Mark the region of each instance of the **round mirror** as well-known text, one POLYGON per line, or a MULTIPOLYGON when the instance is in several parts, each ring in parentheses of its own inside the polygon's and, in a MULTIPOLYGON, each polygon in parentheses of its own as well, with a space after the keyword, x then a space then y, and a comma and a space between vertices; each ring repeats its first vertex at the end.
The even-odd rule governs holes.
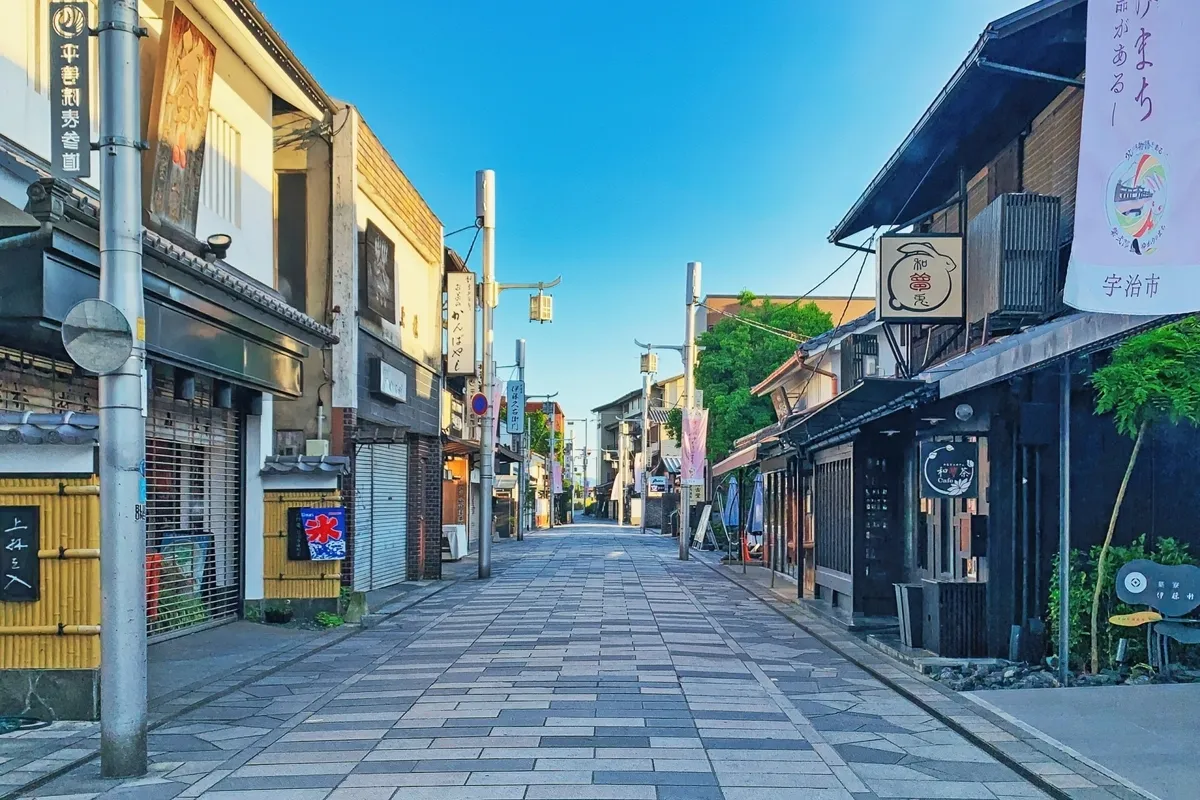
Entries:
POLYGON ((84 370, 100 374, 110 373, 121 367, 132 354, 133 338, 130 326, 124 315, 113 304, 94 298, 82 300, 71 308, 62 325, 61 333, 64 346, 71 359, 84 370))

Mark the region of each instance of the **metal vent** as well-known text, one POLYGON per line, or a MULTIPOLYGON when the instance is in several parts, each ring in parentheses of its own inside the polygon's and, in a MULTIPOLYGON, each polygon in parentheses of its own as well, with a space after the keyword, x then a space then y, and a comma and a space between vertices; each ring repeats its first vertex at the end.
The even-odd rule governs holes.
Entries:
POLYGON ((969 223, 967 242, 967 268, 968 318, 972 323, 987 318, 989 329, 996 332, 1009 331, 1038 322, 1056 311, 1058 304, 1060 198, 1051 196, 1021 193, 1000 195, 969 223))

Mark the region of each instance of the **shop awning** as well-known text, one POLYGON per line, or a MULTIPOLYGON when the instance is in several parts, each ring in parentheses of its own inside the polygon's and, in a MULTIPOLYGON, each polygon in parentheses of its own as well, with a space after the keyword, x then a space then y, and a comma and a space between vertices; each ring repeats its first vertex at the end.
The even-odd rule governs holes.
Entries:
POLYGON ((663 425, 668 422, 669 409, 656 407, 648 408, 648 418, 651 423, 663 425))
POLYGON ((733 470, 746 466, 756 461, 758 456, 758 446, 757 442, 736 451, 712 467, 712 477, 715 478, 733 470))
POLYGON ((1087 6, 1085 0, 1043 0, 990 23, 966 58, 900 146, 829 236, 830 241, 840 241, 870 227, 898 225, 932 210, 959 193, 959 168, 970 177, 979 171, 1002 148, 1015 139, 1064 88, 1063 82, 1028 75, 1030 71, 1074 80, 1083 72, 1087 6), (1024 75, 1004 67, 1027 71, 1024 75))
POLYGON ((661 456, 661 462, 663 467, 668 474, 678 474, 681 470, 681 458, 677 456, 661 456))
POLYGON ((932 394, 933 388, 925 381, 888 378, 867 378, 855 386, 822 405, 800 416, 785 428, 782 435, 798 447, 807 448, 841 431, 881 417, 906 404, 905 397, 917 403, 927 394, 932 394))
POLYGON ((480 443, 477 441, 471 441, 449 434, 443 433, 442 437, 443 443, 443 455, 448 456, 464 456, 479 454, 480 443))
POLYGON ((519 454, 514 450, 503 445, 497 445, 496 450, 496 457, 501 461, 508 463, 519 463, 521 459, 519 454))
POLYGON ((920 377, 937 385, 940 397, 949 397, 1046 366, 1059 359, 1073 355, 1080 355, 1109 347, 1130 336, 1167 323, 1180 317, 1157 317, 1099 314, 1081 312, 1070 314, 994 341, 969 353, 953 358, 926 371, 920 377))

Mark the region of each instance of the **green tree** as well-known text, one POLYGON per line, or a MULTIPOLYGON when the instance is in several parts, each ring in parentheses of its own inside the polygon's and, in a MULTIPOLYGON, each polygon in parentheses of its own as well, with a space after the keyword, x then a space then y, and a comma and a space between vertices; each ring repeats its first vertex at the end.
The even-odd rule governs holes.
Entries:
POLYGON ((1200 320, 1192 317, 1131 338, 1116 348, 1110 362, 1092 375, 1091 381, 1096 393, 1096 414, 1112 413, 1117 431, 1134 439, 1134 445, 1114 503, 1107 532, 1098 557, 1097 579, 1092 599, 1090 668, 1093 673, 1099 672, 1099 612, 1102 594, 1106 586, 1106 562, 1120 511, 1148 426, 1162 419, 1173 424, 1184 422, 1200 425, 1200 320))
MULTIPOLYGON (((549 456, 549 431, 548 416, 542 411, 526 411, 526 435, 529 439, 531 451, 544 456, 549 456)), ((556 435, 555 447, 557 459, 561 464, 565 454, 565 444, 563 435, 556 435)))
POLYGON ((669 410, 665 427, 667 434, 674 440, 677 445, 681 444, 682 428, 682 409, 678 407, 674 407, 669 410))
MULTIPOLYGON (((794 354, 797 342, 730 318, 725 318, 698 338, 698 344, 702 347, 696 373, 697 387, 704 392, 704 402, 709 411, 708 455, 713 461, 728 454, 735 440, 774 422, 773 408, 769 398, 751 396, 751 389, 794 354)), ((778 304, 765 297, 760 304, 751 292, 743 292, 739 298, 741 318, 808 337, 819 335, 833 327, 832 314, 823 311, 814 303, 778 304)))

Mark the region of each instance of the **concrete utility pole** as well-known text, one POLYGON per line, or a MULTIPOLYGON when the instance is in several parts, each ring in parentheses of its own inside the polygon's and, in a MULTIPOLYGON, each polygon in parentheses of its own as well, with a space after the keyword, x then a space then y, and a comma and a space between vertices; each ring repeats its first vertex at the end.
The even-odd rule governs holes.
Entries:
POLYGON ((495 281, 494 258, 495 224, 495 176, 493 170, 481 170, 476 172, 476 217, 482 229, 482 319, 484 331, 482 361, 482 394, 489 401, 482 420, 481 445, 480 489, 481 497, 481 519, 478 556, 478 578, 489 579, 491 570, 490 551, 492 531, 495 443, 495 416, 499 410, 492 407, 494 376, 493 349, 493 316, 499 293, 495 281))
MULTIPOLYGON (((517 538, 519 542, 524 539, 524 505, 527 489, 526 453, 528 452, 529 444, 528 431, 524 430, 519 436, 520 445, 518 449, 519 462, 518 466, 517 497, 517 538)), ((523 386, 525 381, 526 340, 519 338, 516 342, 516 358, 518 374, 518 379, 523 386)), ((519 413, 524 417, 525 411, 522 407, 519 413)))
POLYGON ((100 297, 122 311, 135 335, 131 355, 118 371, 99 376, 101 553, 101 774, 107 777, 139 776, 147 773, 147 660, 145 578, 145 421, 142 416, 145 347, 144 300, 142 278, 142 208, 139 23, 136 3, 125 0, 102 0, 99 7, 100 119, 100 297))
POLYGON ((650 373, 644 371, 643 376, 641 419, 640 448, 642 459, 641 500, 641 510, 640 529, 643 535, 646 531, 646 521, 649 491, 648 476, 648 433, 650 390, 650 373))
POLYGON ((569 424, 582 423, 584 428, 582 462, 582 475, 580 492, 580 496, 586 508, 588 469, 588 438, 590 422, 590 416, 583 418, 572 418, 565 420, 569 424))
POLYGON ((1060 626, 1058 648, 1058 675, 1061 687, 1067 687, 1070 675, 1069 654, 1071 632, 1069 611, 1070 595, 1070 533, 1071 521, 1070 498, 1071 380, 1070 357, 1063 358, 1060 381, 1060 433, 1059 456, 1060 512, 1059 551, 1060 626))
POLYGON ((626 474, 628 423, 622 419, 618 421, 617 441, 618 461, 618 469, 617 478, 620 482, 620 490, 618 494, 618 525, 624 525, 624 517, 626 493, 627 487, 625 481, 626 474))
MULTIPOLYGON (((695 314, 696 306, 700 299, 701 273, 701 262, 689 262, 687 266, 685 332, 684 353, 684 403, 685 415, 693 410, 695 389, 694 382, 695 348, 695 314)), ((679 558, 686 561, 689 557, 691 536, 690 525, 690 488, 681 480, 680 494, 681 504, 681 529, 679 543, 679 558)))

